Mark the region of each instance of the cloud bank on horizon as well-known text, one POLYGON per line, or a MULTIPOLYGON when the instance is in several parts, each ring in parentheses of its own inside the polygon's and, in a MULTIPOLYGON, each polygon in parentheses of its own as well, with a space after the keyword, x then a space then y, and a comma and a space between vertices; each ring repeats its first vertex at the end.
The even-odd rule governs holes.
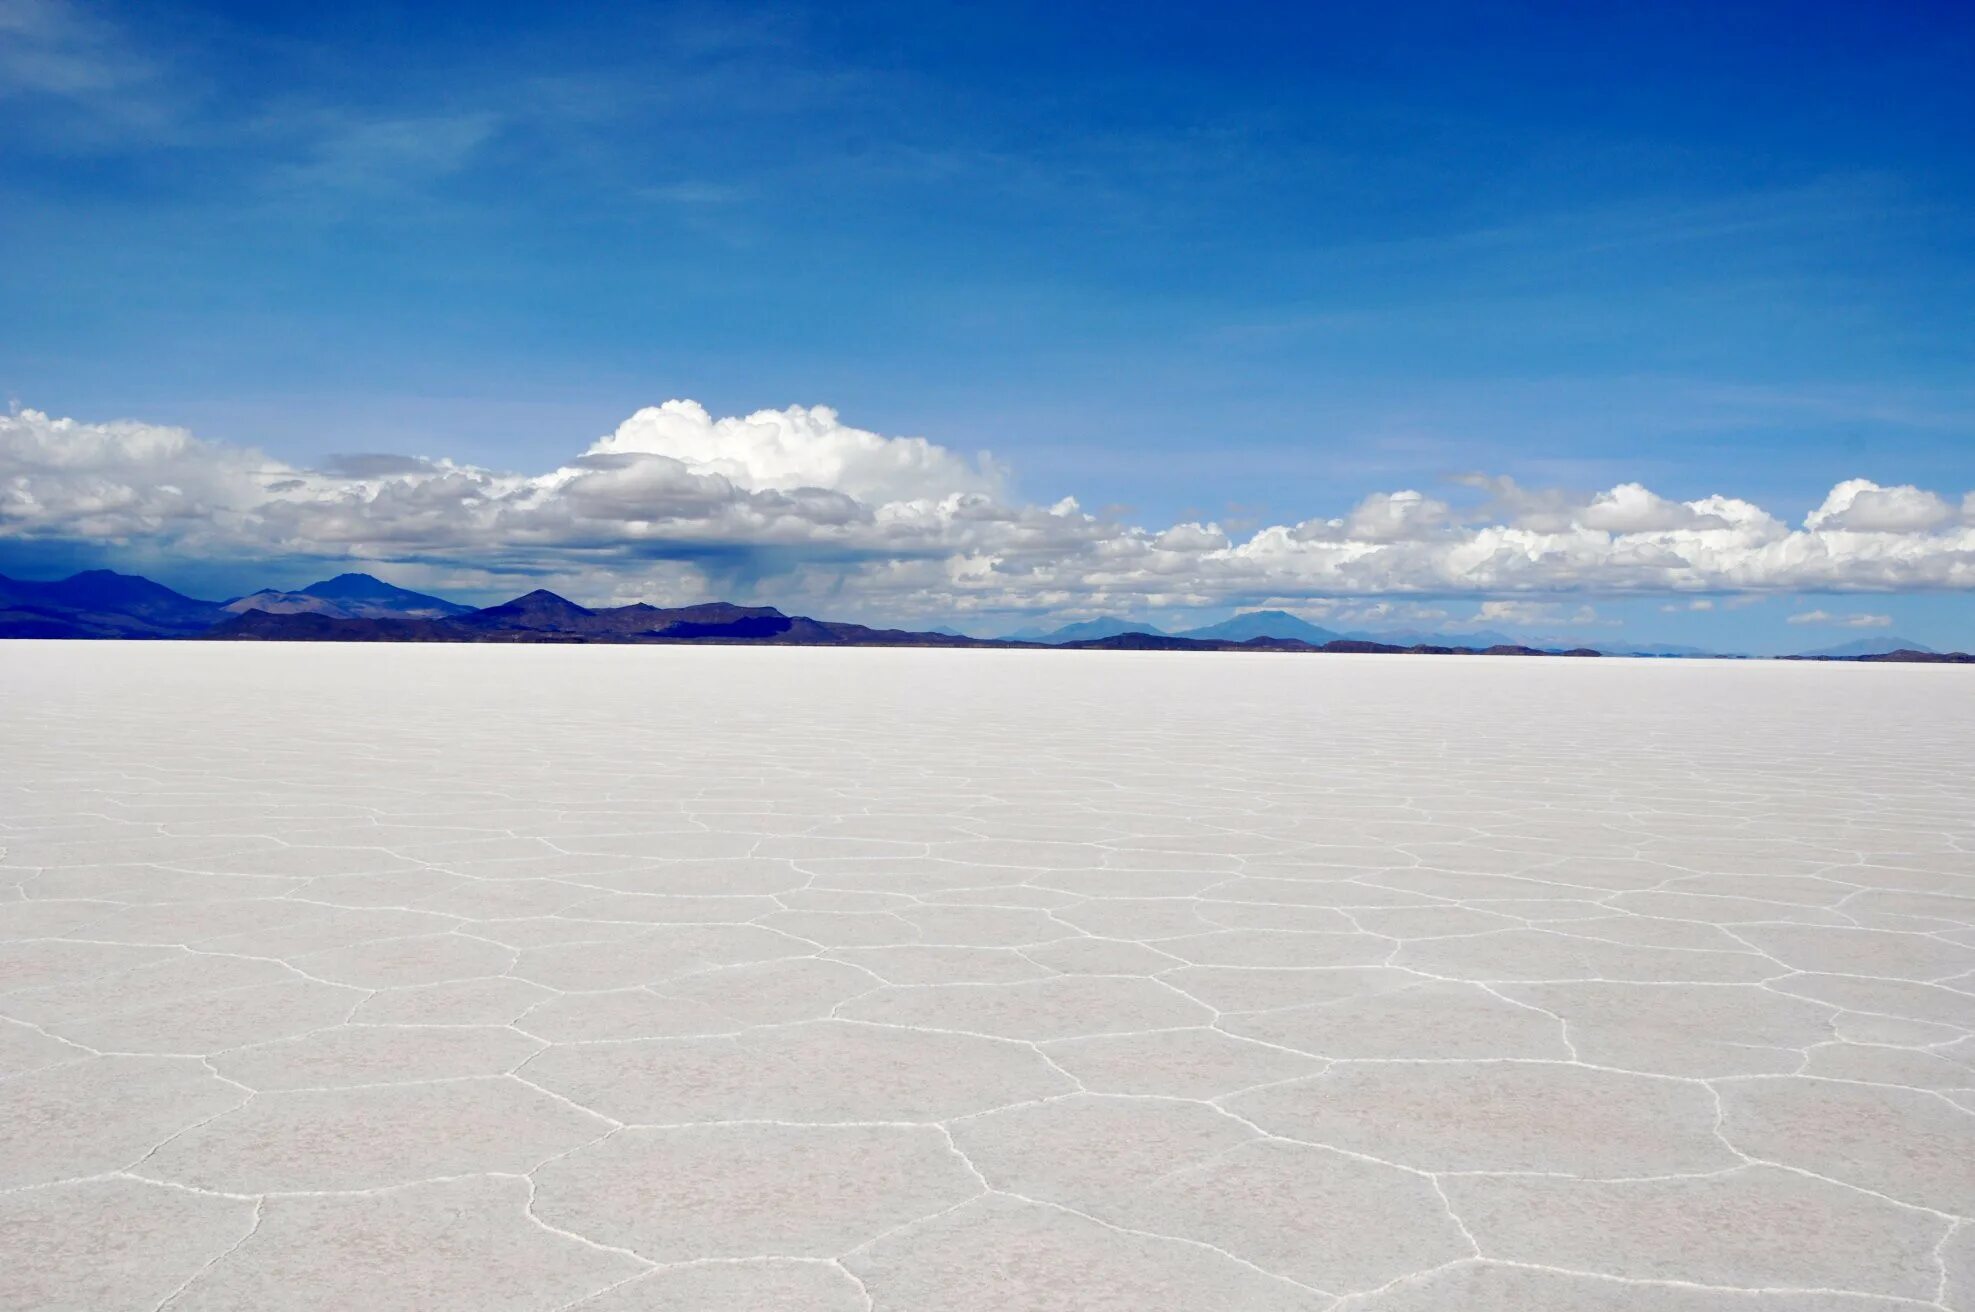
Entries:
POLYGON ((1012 472, 985 454, 970 459, 922 437, 885 436, 846 424, 829 406, 795 407, 717 419, 695 401, 675 400, 641 410, 553 470, 533 475, 400 455, 345 455, 308 469, 175 427, 138 421, 84 422, 26 409, 0 418, 0 540, 82 542, 196 559, 307 559, 415 565, 424 579, 486 589, 519 579, 544 580, 593 600, 693 600, 772 578, 775 594, 789 600, 846 596, 895 616, 1208 608, 1348 597, 1928 592, 1975 589, 1975 496, 1846 479, 1797 526, 1730 494, 1672 501, 1633 481, 1591 494, 1524 487, 1505 477, 1470 475, 1451 480, 1481 499, 1467 507, 1412 489, 1372 494, 1335 514, 1233 534, 1211 521, 1146 528, 1084 510, 1074 498, 1033 505, 1014 493, 1012 472))

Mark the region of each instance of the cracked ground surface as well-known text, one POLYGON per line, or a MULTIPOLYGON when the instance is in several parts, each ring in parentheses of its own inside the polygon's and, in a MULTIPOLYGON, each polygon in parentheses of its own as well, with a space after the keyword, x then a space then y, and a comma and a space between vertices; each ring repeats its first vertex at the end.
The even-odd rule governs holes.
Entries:
POLYGON ((0 1306, 26 1309, 693 1309, 1336 1309, 1340 1312, 1854 1312, 1975 1306, 1975 686, 1956 668, 1622 661, 786 649, 370 647, 14 643, 0 652, 0 1306))

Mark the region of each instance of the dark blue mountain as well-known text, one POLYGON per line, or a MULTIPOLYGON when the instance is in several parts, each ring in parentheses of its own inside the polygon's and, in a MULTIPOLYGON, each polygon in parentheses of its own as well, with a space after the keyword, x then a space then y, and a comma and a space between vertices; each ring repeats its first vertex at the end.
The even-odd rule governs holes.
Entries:
POLYGON ((596 613, 547 590, 538 589, 499 605, 477 610, 460 618, 460 622, 479 628, 500 629, 518 629, 555 632, 573 632, 582 628, 596 613))
POLYGON ((218 603, 189 597, 142 577, 92 569, 57 581, 14 580, 0 575, 0 636, 145 638, 186 636, 205 630, 226 616, 218 603))
POLYGON ((344 573, 297 590, 303 594, 337 603, 359 615, 370 612, 426 618, 469 613, 474 608, 434 596, 405 589, 363 573, 344 573))

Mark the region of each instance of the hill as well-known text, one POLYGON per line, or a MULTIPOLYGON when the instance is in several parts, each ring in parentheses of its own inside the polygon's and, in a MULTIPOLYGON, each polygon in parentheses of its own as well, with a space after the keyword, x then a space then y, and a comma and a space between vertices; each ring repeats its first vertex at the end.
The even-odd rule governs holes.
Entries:
POLYGON ((299 592, 288 592, 272 589, 265 589, 233 599, 223 603, 223 609, 232 614, 243 614, 253 609, 273 614, 320 614, 335 618, 359 618, 356 614, 343 608, 332 601, 307 595, 299 592))
POLYGON ((1059 645, 1096 640, 1134 633, 1164 636, 1163 630, 1146 622, 1114 617, 1100 617, 1089 620, 1074 622, 1046 631, 1033 627, 1021 629, 1005 635, 1005 641, 1030 642, 1051 645, 1059 645))
POLYGON ((1929 650, 1900 649, 1888 652, 1875 652, 1859 655, 1795 655, 1778 658, 1787 661, 1915 664, 1975 664, 1975 654, 1964 652, 1938 652, 1929 650))

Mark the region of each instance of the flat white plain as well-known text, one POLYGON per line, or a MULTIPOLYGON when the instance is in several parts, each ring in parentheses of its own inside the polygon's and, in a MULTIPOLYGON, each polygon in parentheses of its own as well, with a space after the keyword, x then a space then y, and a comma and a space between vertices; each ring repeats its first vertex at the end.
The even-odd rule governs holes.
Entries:
POLYGON ((1975 1307, 1975 675, 1958 668, 1599 660, 725 648, 292 646, 0 643, 0 1306, 86 1309, 1430 1309, 1762 1312, 1975 1307))

